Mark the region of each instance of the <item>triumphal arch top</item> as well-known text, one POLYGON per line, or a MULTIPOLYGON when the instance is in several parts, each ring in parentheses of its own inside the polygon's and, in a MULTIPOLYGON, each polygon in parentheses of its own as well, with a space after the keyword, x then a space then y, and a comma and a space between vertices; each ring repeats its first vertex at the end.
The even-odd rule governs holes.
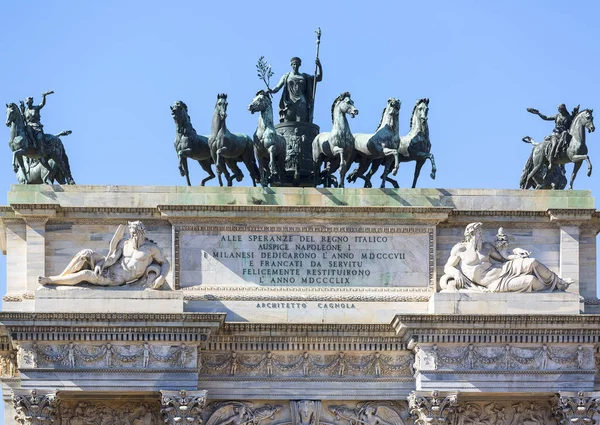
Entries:
POLYGON ((0 343, 5 423, 42 424, 176 424, 353 425, 449 423, 526 424, 592 423, 598 416, 597 352, 600 324, 596 294, 596 237, 600 224, 592 196, 586 191, 547 191, 439 189, 352 189, 284 187, 139 187, 18 185, 11 188, 6 206, 0 208, 0 246, 7 259, 7 292, 3 297, 0 343))

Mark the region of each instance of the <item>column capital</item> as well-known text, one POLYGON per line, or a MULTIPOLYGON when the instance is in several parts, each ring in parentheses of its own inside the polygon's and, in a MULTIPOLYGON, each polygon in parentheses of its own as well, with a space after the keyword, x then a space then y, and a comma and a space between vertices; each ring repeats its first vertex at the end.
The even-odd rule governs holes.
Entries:
POLYGON ((409 413, 413 416, 415 425, 444 425, 450 423, 449 419, 454 413, 458 405, 457 394, 449 394, 445 396, 440 394, 439 391, 433 391, 430 393, 425 393, 413 391, 408 397, 409 405, 409 413))
POLYGON ((164 421, 167 425, 174 425, 184 423, 191 425, 198 425, 202 424, 201 414, 206 402, 207 390, 197 391, 191 391, 181 390, 179 391, 161 391, 161 414, 163 415, 164 421))
POLYGON ((594 425, 596 422, 593 418, 598 412, 600 404, 600 396, 594 395, 581 391, 575 396, 569 396, 562 393, 558 396, 554 397, 551 402, 553 412, 559 425, 565 424, 574 425, 594 425))
POLYGON ((49 425, 57 420, 57 404, 56 393, 54 392, 41 395, 34 389, 29 392, 23 393, 14 393, 13 398, 14 409, 16 413, 15 418, 16 422, 22 425, 49 425))

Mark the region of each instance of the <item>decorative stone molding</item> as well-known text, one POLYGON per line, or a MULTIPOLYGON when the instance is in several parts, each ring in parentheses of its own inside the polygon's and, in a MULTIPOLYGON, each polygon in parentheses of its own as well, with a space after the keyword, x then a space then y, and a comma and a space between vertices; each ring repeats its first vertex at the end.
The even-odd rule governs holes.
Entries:
POLYGON ((551 402, 552 409, 559 425, 592 425, 597 422, 593 417, 598 414, 600 403, 600 398, 585 396, 585 392, 581 391, 575 396, 565 396, 561 394, 559 397, 555 397, 551 402))
POLYGON ((431 392, 430 396, 424 395, 420 395, 414 391, 408 396, 410 414, 413 416, 415 425, 442 425, 449 424, 456 410, 458 404, 456 394, 451 394, 443 398, 438 391, 431 392))
POLYGON ((202 424, 201 414, 205 406, 207 391, 194 391, 188 393, 185 389, 178 392, 172 391, 161 391, 161 411, 164 421, 167 425, 177 425, 181 424, 198 425, 202 424))
POLYGON ((218 376, 279 377, 342 377, 346 376, 375 378, 384 377, 412 377, 414 373, 413 368, 414 359, 412 355, 403 353, 389 353, 349 354, 344 352, 332 353, 293 352, 283 353, 274 353, 270 351, 265 353, 243 353, 233 352, 205 352, 199 353, 198 368, 200 376, 218 376))
POLYGON ((123 344, 107 343, 102 345, 86 344, 77 344, 71 342, 67 344, 45 344, 34 343, 23 349, 36 359, 36 367, 41 368, 137 368, 157 368, 161 369, 170 368, 194 368, 196 357, 196 346, 181 344, 153 344, 145 343, 123 344))
POLYGON ((421 370, 442 370, 446 369, 455 370, 533 370, 537 371, 572 370, 590 370, 594 368, 593 363, 594 352, 592 347, 574 346, 556 346, 552 347, 545 345, 534 347, 520 347, 511 345, 479 346, 471 344, 467 346, 440 347, 436 345, 430 346, 420 346, 417 357, 418 363, 416 369, 421 370))
POLYGON ((51 393, 42 395, 39 395, 35 389, 27 394, 13 394, 13 403, 16 414, 15 421, 22 425, 49 425, 56 421, 57 417, 57 402, 55 393, 51 393))

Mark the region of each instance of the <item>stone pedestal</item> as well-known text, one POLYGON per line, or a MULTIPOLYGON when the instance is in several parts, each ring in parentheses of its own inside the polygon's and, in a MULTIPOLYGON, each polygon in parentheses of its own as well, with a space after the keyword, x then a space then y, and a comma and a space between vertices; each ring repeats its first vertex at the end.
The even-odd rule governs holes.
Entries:
POLYGON ((42 287, 35 291, 35 312, 102 313, 117 313, 121 312, 134 313, 183 313, 183 293, 179 291, 135 290, 126 290, 98 288, 74 287, 62 287, 51 286, 42 287))
POLYGON ((319 126, 311 123, 299 122, 286 122, 275 125, 276 131, 286 139, 286 172, 287 186, 293 186, 310 187, 314 186, 312 175, 313 171, 312 148, 312 143, 314 139, 320 132, 319 126), (295 175, 298 170, 299 175, 295 175))
POLYGON ((433 294, 429 301, 428 312, 432 314, 473 314, 494 315, 517 314, 559 314, 580 314, 582 306, 579 295, 562 292, 544 293, 491 293, 444 292, 433 294))

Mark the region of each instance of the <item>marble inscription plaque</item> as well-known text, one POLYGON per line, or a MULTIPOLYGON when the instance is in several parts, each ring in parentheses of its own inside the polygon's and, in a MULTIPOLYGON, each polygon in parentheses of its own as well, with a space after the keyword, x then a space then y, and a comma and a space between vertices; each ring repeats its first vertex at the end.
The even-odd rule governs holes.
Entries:
POLYGON ((431 280, 433 260, 433 229, 426 226, 362 227, 264 227, 216 227, 199 227, 178 229, 179 263, 179 281, 181 287, 202 286, 228 286, 251 285, 265 286, 354 287, 427 287, 431 280))

